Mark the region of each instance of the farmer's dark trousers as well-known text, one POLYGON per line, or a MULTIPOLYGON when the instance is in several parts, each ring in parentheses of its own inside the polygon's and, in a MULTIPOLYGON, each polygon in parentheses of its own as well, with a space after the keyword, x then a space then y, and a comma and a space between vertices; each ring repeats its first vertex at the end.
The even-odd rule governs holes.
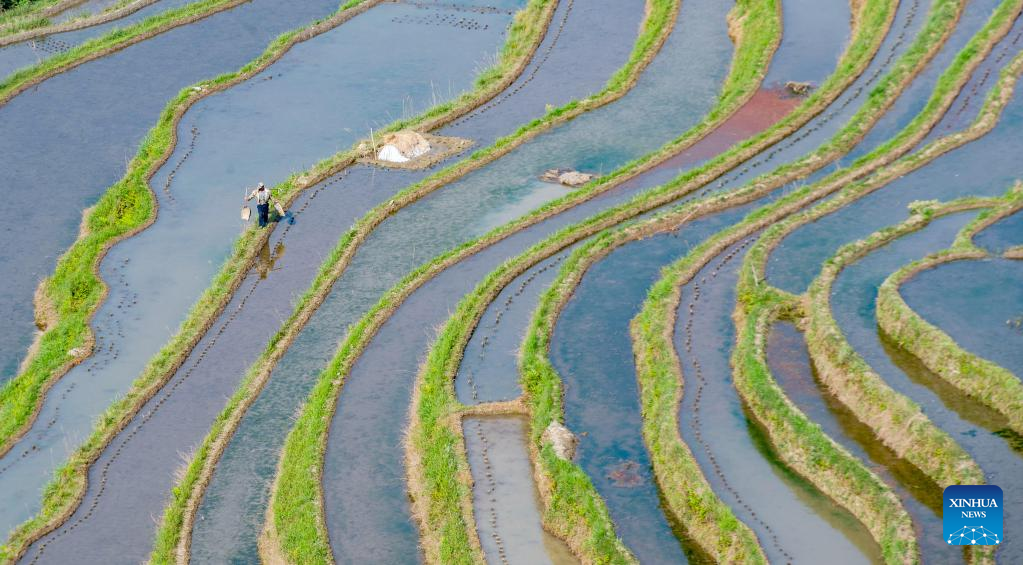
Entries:
POLYGON ((257 204, 258 222, 260 227, 264 227, 268 224, 269 208, 270 206, 268 202, 267 204, 257 204))

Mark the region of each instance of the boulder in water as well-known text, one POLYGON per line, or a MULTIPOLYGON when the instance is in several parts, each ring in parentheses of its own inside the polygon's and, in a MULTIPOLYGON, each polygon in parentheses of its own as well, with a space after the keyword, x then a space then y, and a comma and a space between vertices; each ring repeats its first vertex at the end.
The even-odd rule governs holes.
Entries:
POLYGON ((555 420, 550 423, 543 433, 541 439, 542 443, 550 443, 556 455, 560 458, 566 460, 571 460, 574 456, 578 440, 573 433, 562 424, 555 420))
POLYGON ((571 187, 576 187, 581 186, 593 180, 597 176, 589 173, 585 173, 573 170, 551 169, 544 172, 540 177, 541 181, 556 183, 571 187))
POLYGON ((808 95, 814 88, 813 84, 809 82, 788 81, 785 85, 786 90, 795 95, 800 96, 808 95))

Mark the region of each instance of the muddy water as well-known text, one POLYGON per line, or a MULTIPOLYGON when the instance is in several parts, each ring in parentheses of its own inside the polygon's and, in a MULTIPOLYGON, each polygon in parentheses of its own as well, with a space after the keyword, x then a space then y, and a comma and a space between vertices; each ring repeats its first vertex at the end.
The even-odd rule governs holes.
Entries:
MULTIPOLYGON (((401 432, 393 425, 394 415, 405 413, 411 383, 420 356, 432 337, 421 330, 443 322, 461 295, 473 288, 473 283, 508 257, 556 230, 624 199, 626 190, 611 198, 599 198, 506 239, 446 271, 419 290, 385 323, 347 378, 329 438, 324 484, 328 525, 336 558, 341 560, 357 558, 372 550, 355 541, 373 536, 373 543, 382 543, 383 536, 369 533, 380 527, 407 521, 407 504, 401 491, 392 487, 402 474, 401 455, 397 448, 393 454, 368 446, 397 445, 401 432), (384 514, 382 499, 393 500, 393 509, 385 510, 393 517, 361 514, 356 522, 345 508, 367 508, 371 499, 378 514, 384 514), (360 489, 348 488, 359 483, 360 489)), ((397 262, 399 267, 410 267, 436 251, 405 243, 395 246, 396 230, 385 225, 374 233, 316 316, 333 311, 332 321, 337 327, 356 319, 350 305, 337 305, 337 296, 357 297, 360 302, 378 294, 382 276, 398 269, 386 267, 387 263, 397 262), (383 258, 400 247, 406 254, 386 262, 370 260, 383 258)), ((687 29, 686 23, 707 7, 692 2, 684 5, 680 25, 641 82, 673 76, 662 67, 671 63, 689 39, 678 32, 687 29)), ((418 223, 404 232, 449 225, 457 219, 447 217, 442 224, 422 218, 442 206, 431 197, 419 204, 418 223)), ((566 128, 577 127, 601 116, 599 111, 576 120, 566 128)), ((622 102, 627 104, 647 90, 633 90, 622 102)), ((457 183, 439 196, 456 191, 457 183)))
POLYGON ((1000 220, 973 237, 975 244, 993 253, 999 254, 1014 246, 1023 245, 1023 212, 1016 212, 1010 216, 1000 220))
MULTIPOLYGON (((92 418, 117 394, 122 394, 152 353, 159 349, 208 279, 228 251, 229 244, 216 245, 216 238, 228 243, 239 227, 236 221, 216 221, 237 214, 238 191, 210 190, 210 185, 240 184, 252 174, 265 174, 269 185, 361 136, 345 124, 363 124, 375 114, 380 121, 414 102, 422 107, 433 100, 429 81, 451 83, 453 94, 470 86, 478 58, 498 47, 510 12, 477 15, 478 26, 468 29, 408 24, 405 20, 430 12, 412 6, 387 4, 364 14, 336 30, 300 45, 260 77, 197 108, 193 117, 200 133, 197 143, 183 143, 167 167, 176 172, 173 183, 157 186, 164 204, 160 222, 139 236, 115 248, 103 264, 113 269, 103 273, 108 280, 117 280, 124 297, 114 293, 99 314, 98 330, 104 330, 104 352, 62 380, 51 404, 59 425, 40 424, 27 442, 47 448, 73 448, 75 439, 88 432, 92 418), (395 66, 381 79, 372 55, 397 37, 415 48, 416 55, 395 66), (318 125, 278 111, 284 99, 309 111, 320 104, 318 125), (341 52, 362 62, 363 76, 355 67, 326 72, 321 62, 335 58, 341 52), (71 387, 81 379, 101 380, 103 387, 71 387), (361 87, 346 93, 342 86, 353 82, 361 87), (204 231, 188 224, 188 220, 203 221, 204 231), (259 135, 265 128, 275 135, 259 135), (147 334, 143 328, 159 328, 147 334)), ((296 220, 311 219, 328 232, 301 242, 283 239, 294 227, 286 221, 268 255, 270 262, 242 292, 238 306, 251 302, 252 317, 239 322, 255 326, 244 345, 257 353, 289 310, 296 291, 306 286, 319 263, 341 232, 372 205, 391 194, 392 184, 368 184, 318 200, 314 218, 301 214, 296 220), (276 280, 291 260, 308 266, 290 270, 278 290, 279 302, 253 292, 260 275, 276 280)), ((156 423, 123 437, 143 453, 118 448, 112 467, 103 467, 95 500, 106 489, 120 493, 119 503, 103 505, 75 530, 75 535, 89 535, 90 525, 99 529, 110 528, 108 520, 132 520, 133 513, 158 514, 176 461, 175 448, 183 452, 200 438, 231 389, 220 395, 209 395, 192 406, 187 427, 154 432, 167 447, 164 459, 146 434, 156 423), (117 481, 117 467, 137 455, 153 465, 162 460, 163 473, 117 481)), ((121 543, 145 555, 153 525, 136 520, 140 525, 121 536, 121 543)), ((214 361, 237 377, 244 373, 244 358, 214 361)), ((40 479, 16 483, 21 496, 32 496, 46 474, 35 471, 40 479)), ((222 321, 234 321, 238 305, 222 321)), ((53 464, 40 456, 33 466, 53 464)), ((80 549, 83 542, 60 537, 80 549)), ((304 197, 310 199, 324 192, 321 188, 304 197)), ((185 368, 181 377, 191 376, 194 368, 185 368)), ((156 177, 157 183, 171 174, 165 171, 156 177)), ((105 545, 96 551, 121 550, 105 545)), ((295 213, 306 212, 302 200, 295 213)), ((18 472, 30 466, 19 461, 18 472)), ((150 419, 144 415, 136 427, 150 419)))
MULTIPOLYGON (((35 39, 0 47, 0 79, 5 78, 16 70, 33 65, 48 58, 65 52, 91 39, 100 37, 115 29, 124 27, 161 13, 190 3, 195 0, 160 0, 160 1, 122 18, 87 28, 44 36, 35 39)), ((79 8, 75 8, 53 19, 54 24, 65 21, 77 13, 79 8)), ((110 0, 104 0, 100 3, 111 4, 110 0)))
MULTIPOLYGON (((584 115, 546 135, 533 140, 492 165, 453 184, 390 218, 369 237, 319 313, 333 311, 334 338, 329 341, 331 352, 342 327, 354 320, 406 271, 447 248, 518 215, 565 189, 540 183, 535 176, 551 166, 572 166, 586 170, 599 170, 602 160, 606 170, 655 147, 690 125, 711 105, 717 81, 727 68, 728 39, 723 19, 728 6, 701 1, 685 3, 673 35, 634 89, 618 102, 584 115), (615 125, 627 124, 637 132, 612 134, 615 125), (721 26, 702 25, 709 21, 721 21, 721 26), (335 306, 341 297, 348 300, 335 306)), ((390 346, 383 360, 374 355, 389 334, 384 328, 348 377, 331 430, 324 477, 327 523, 337 560, 366 558, 372 555, 372 544, 381 543, 380 526, 407 528, 406 539, 415 540, 403 489, 397 487, 402 477, 401 426, 394 425, 396 414, 405 414, 417 358, 428 343, 428 335, 420 329, 441 322, 450 310, 443 309, 427 319, 436 321, 424 324, 421 318, 413 318, 394 332, 413 332, 390 346), (367 500, 374 500, 373 515, 366 515, 367 500), (366 445, 391 446, 395 448, 366 450, 366 445)), ((447 304, 469 290, 471 278, 458 285, 462 290, 442 301, 447 304)))
POLYGON ((1 233, 5 244, 0 252, 6 287, 0 297, 0 310, 6 313, 7 323, 0 332, 0 379, 10 379, 30 342, 34 328, 31 298, 39 279, 52 273, 56 259, 76 238, 83 209, 95 203, 101 194, 122 176, 126 163, 135 153, 139 141, 156 120, 168 100, 191 83, 237 69, 264 51, 269 41, 281 33, 335 12, 338 0, 302 0, 290 3, 287 11, 280 13, 278 1, 254 0, 232 9, 170 31, 54 77, 0 107, 0 154, 5 155, 5 166, 0 169, 0 184, 4 185, 7 209, 18 211, 18 222, 8 222, 1 233))
MULTIPOLYGON (((290 427, 291 418, 308 393, 318 373, 336 348, 337 319, 329 313, 317 314, 299 337, 295 353, 289 353, 274 371, 272 378, 242 421, 223 456, 199 510, 192 546, 193 560, 204 562, 255 558, 255 542, 266 507, 266 496, 284 437, 290 427)), ((638 25, 641 4, 614 2, 579 3, 561 2, 555 12, 550 33, 546 35, 536 55, 520 78, 499 96, 443 132, 474 136, 478 147, 514 130, 520 122, 539 117, 545 110, 543 100, 566 101, 599 89, 611 73, 624 62, 635 39, 636 27, 615 25, 632 17, 638 25), (570 82, 558 79, 568 73, 576 79, 570 82)), ((368 179, 387 190, 376 197, 392 193, 425 176, 428 172, 407 173, 356 167, 336 184, 341 190, 360 192, 368 179)), ((219 357, 239 359, 238 363, 251 363, 257 352, 247 344, 263 336, 233 326, 218 342, 219 357)), ((319 238, 335 243, 342 232, 339 225, 323 224, 321 220, 305 220, 291 228, 291 249, 305 249, 304 238, 319 238)), ((270 300, 281 300, 305 288, 312 276, 311 270, 304 284, 292 286, 272 285, 261 289, 270 300)), ((304 263, 315 269, 330 248, 320 248, 304 263)), ((227 395, 233 390, 235 379, 221 386, 227 395)), ((318 202, 306 214, 331 205, 318 202)))
MULTIPOLYGON (((970 0, 965 6, 953 32, 935 56, 902 94, 885 115, 866 137, 847 155, 840 162, 846 166, 891 138, 911 122, 914 117, 923 109, 938 79, 959 52, 986 23, 994 9, 1000 4, 1000 0, 970 0)), ((926 4, 921 7, 921 12, 925 12, 926 4)))
MULTIPOLYGON (((784 163, 798 159, 832 137, 859 108, 859 103, 911 43, 926 17, 926 4, 920 0, 899 3, 890 31, 864 72, 824 111, 794 133, 764 152, 740 164, 720 179, 700 190, 696 195, 703 196, 712 192, 738 188, 756 176, 784 163)), ((714 138, 729 138, 728 131, 743 121, 757 118, 763 107, 767 112, 778 111, 793 101, 775 96, 791 74, 787 72, 793 65, 787 62, 794 57, 801 62, 797 66, 809 69, 819 68, 820 61, 829 60, 830 54, 841 49, 845 39, 842 34, 849 31, 834 29, 827 34, 831 42, 817 46, 826 56, 798 49, 804 33, 814 34, 815 30, 806 28, 790 29, 786 23, 785 35, 764 82, 765 87, 743 108, 729 122, 700 143, 705 147, 716 145, 714 138), (804 65, 802 58, 809 56, 804 65)), ((708 155, 701 147, 694 147, 689 155, 683 154, 667 161, 641 177, 628 182, 604 197, 621 200, 640 187, 652 187, 669 181, 688 168, 703 161, 708 155)), ((785 22, 800 22, 804 14, 820 14, 819 10, 807 9, 801 14, 788 14, 801 8, 792 2, 783 7, 785 22)), ((824 168, 810 178, 819 178, 831 169, 824 168)), ((808 82, 819 82, 825 80, 822 75, 808 82)), ((832 9, 840 12, 845 8, 836 6, 832 9)))
MULTIPOLYGON (((521 390, 516 377, 517 349, 541 290, 554 275, 539 266, 519 277, 491 304, 469 342, 456 382, 459 399, 466 403, 501 400, 517 396, 521 390), (500 315, 500 324, 493 323, 500 315)), ((771 85, 761 90, 721 126, 691 148, 668 159, 662 164, 627 183, 607 196, 608 201, 619 202, 638 188, 648 188, 667 181, 679 173, 743 138, 757 132, 782 117, 797 100, 786 96, 777 88, 792 67, 789 60, 801 60, 807 53, 794 48, 800 45, 804 27, 794 28, 786 23, 786 35, 771 64, 765 83, 771 85)), ((800 156, 834 133, 857 108, 856 103, 908 44, 923 18, 916 2, 901 2, 893 22, 892 28, 866 72, 822 114, 788 138, 772 148, 770 155, 760 155, 737 167, 719 186, 731 189, 743 184, 752 173, 745 169, 762 172, 772 165, 800 156)), ((791 183, 777 194, 787 192, 802 183, 791 183)), ((785 21, 790 22, 796 16, 786 11, 785 21)), ((596 210, 608 205, 599 201, 591 209, 596 210)), ((832 33, 833 49, 841 48, 832 33)), ((806 60, 807 68, 813 68, 815 59, 806 60)), ((797 6, 789 3, 786 7, 799 11, 797 6)), ((716 182, 712 188, 721 189, 716 182)))
MULTIPOLYGON (((1023 559, 1023 547, 1018 536, 1023 535, 1023 521, 1014 516, 1023 501, 1023 452, 1013 450, 1008 441, 994 434, 1004 427, 992 413, 947 387, 934 386, 935 379, 904 364, 902 359, 892 356, 879 337, 874 312, 877 286, 892 272, 906 263, 947 247, 952 241, 958 229, 975 216, 976 212, 966 212, 937 219, 927 228, 898 240, 845 269, 836 280, 831 299, 834 316, 853 347, 891 387, 915 401, 934 424, 945 431, 967 451, 982 468, 988 483, 1002 487, 1005 499, 1005 542, 998 550, 997 557, 1000 562, 1017 563, 1023 559)), ((938 532, 926 532, 933 536, 938 532)))
POLYGON ((940 328, 966 350, 1004 367, 1018 376, 1023 375, 1023 307, 1023 262, 1016 260, 993 259, 974 261, 959 261, 941 265, 918 274, 904 284, 900 291, 908 305, 924 319, 940 328))
POLYGON ((523 417, 494 417, 490 418, 470 418, 462 422, 469 462, 473 477, 473 508, 477 521, 480 540, 489 563, 570 565, 578 561, 564 542, 543 530, 541 523, 542 505, 533 478, 527 435, 528 424, 523 417))
POLYGON ((766 350, 768 365, 772 374, 791 401, 829 436, 849 451, 890 486, 911 516, 923 559, 927 563, 961 563, 965 557, 960 554, 950 553, 940 536, 930 535, 941 530, 941 489, 924 474, 879 442, 870 428, 858 421, 852 413, 826 390, 813 369, 803 336, 790 322, 777 322, 770 332, 766 350))

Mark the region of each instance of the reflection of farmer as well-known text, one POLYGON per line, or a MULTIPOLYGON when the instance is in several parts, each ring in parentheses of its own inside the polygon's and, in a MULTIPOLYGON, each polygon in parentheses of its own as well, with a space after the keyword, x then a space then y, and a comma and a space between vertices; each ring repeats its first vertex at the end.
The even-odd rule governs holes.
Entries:
POLYGON ((268 224, 269 218, 269 210, 272 197, 271 191, 265 187, 264 183, 260 182, 255 190, 254 190, 245 198, 246 202, 255 198, 257 204, 258 222, 260 227, 264 227, 268 224))
POLYGON ((266 279, 270 272, 277 270, 275 266, 276 261, 283 255, 285 248, 282 241, 278 241, 271 253, 269 242, 265 242, 261 248, 257 257, 257 261, 256 266, 259 273, 260 279, 266 279))

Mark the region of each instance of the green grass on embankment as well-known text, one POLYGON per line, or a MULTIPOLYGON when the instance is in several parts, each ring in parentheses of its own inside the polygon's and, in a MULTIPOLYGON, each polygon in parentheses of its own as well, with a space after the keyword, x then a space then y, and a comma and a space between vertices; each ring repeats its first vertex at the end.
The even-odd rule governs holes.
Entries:
MULTIPOLYGON (((412 273, 385 295, 360 321, 349 328, 346 338, 335 357, 322 373, 286 442, 274 487, 267 531, 275 532, 272 542, 290 562, 327 563, 331 558, 321 504, 321 478, 326 433, 343 380, 361 349, 372 336, 379 324, 411 289, 411 283, 433 270, 421 268, 412 273)), ((339 241, 335 256, 350 256, 369 230, 398 208, 411 201, 432 184, 440 185, 462 175, 471 166, 488 162, 529 138, 584 111, 618 98, 630 88, 665 40, 673 25, 678 6, 676 0, 649 0, 646 18, 629 60, 611 78, 601 93, 551 110, 545 116, 519 128, 516 132, 497 141, 493 146, 476 152, 465 162, 456 164, 405 190, 395 199, 396 203, 372 211, 339 241)), ((464 245, 451 254, 464 250, 464 245)))
POLYGON ((905 265, 887 278, 879 287, 875 310, 879 328, 892 342, 918 359, 932 372, 950 383, 959 390, 998 412, 1008 420, 1009 427, 1019 434, 1023 434, 1023 385, 1018 377, 1008 370, 962 348, 953 338, 912 310, 900 295, 899 288, 918 273, 953 261, 987 258, 987 253, 972 242, 972 235, 990 223, 1023 207, 1023 189, 1018 186, 1006 196, 1007 205, 982 214, 963 230, 964 237, 959 237, 951 247, 905 265))
MULTIPOLYGON (((190 512, 194 512, 221 450, 232 434, 244 413, 258 395, 273 367, 323 299, 338 276, 336 270, 344 255, 342 247, 337 247, 323 263, 311 285, 299 299, 292 314, 270 340, 258 359, 248 370, 240 385, 191 459, 180 481, 175 487, 158 529, 152 559, 155 563, 173 562, 183 540, 187 541, 190 532, 182 530, 190 524, 190 512)), ((528 5, 515 16, 497 64, 481 73, 475 81, 476 90, 453 101, 434 108, 415 120, 398 123, 382 131, 390 131, 419 125, 429 118, 436 119, 443 116, 460 114, 496 92, 497 88, 513 80, 526 65, 529 57, 540 43, 557 3, 551 0, 531 0, 528 5)), ((334 157, 350 158, 350 151, 334 157)), ((317 175, 317 171, 309 171, 306 176, 317 175)))
MULTIPOLYGON (((482 561, 483 556, 469 531, 474 527, 466 516, 465 508, 471 506, 471 486, 467 484, 468 466, 463 454, 460 421, 457 415, 462 408, 455 397, 452 384, 464 346, 487 305, 506 283, 517 274, 509 268, 503 268, 488 277, 459 307, 440 333, 418 378, 409 435, 410 484, 424 545, 431 560, 444 563, 482 561)), ((616 538, 607 511, 593 486, 577 466, 554 458, 536 441, 534 452, 542 458, 545 474, 550 477, 543 488, 545 501, 560 501, 547 507, 545 519, 547 525, 568 541, 573 549, 588 561, 603 562, 632 560, 631 556, 616 538)), ((743 2, 729 14, 738 42, 729 76, 716 105, 703 123, 704 129, 728 115, 760 86, 768 62, 780 39, 779 5, 773 1, 743 2)), ((751 534, 753 553, 737 553, 732 556, 757 555, 756 541, 751 534)))
MULTIPOLYGON (((677 426, 674 413, 679 386, 677 361, 670 338, 674 311, 678 306, 678 289, 685 277, 694 275, 698 266, 693 257, 724 248, 725 244, 755 231, 756 227, 768 225, 785 216, 771 212, 783 210, 787 202, 802 198, 807 203, 817 198, 809 188, 803 188, 792 195, 750 214, 743 224, 750 224, 750 229, 742 230, 742 223, 703 243, 683 260, 666 270, 663 278, 652 287, 643 310, 632 323, 642 382, 659 393, 645 398, 644 414, 648 421, 659 414, 666 422, 650 427, 669 439, 677 426), (721 238, 731 231, 731 238, 721 238)), ((792 439, 792 430, 804 430, 795 436, 801 442, 803 434, 818 439, 800 448, 818 457, 825 453, 835 462, 841 462, 846 474, 867 493, 874 491, 875 502, 891 507, 891 497, 886 488, 867 472, 833 448, 825 449, 831 442, 822 443, 824 438, 787 402, 763 368, 762 359, 744 354, 752 344, 757 328, 742 325, 739 332, 745 331, 735 358, 738 385, 748 384, 749 398, 772 400, 755 407, 769 431, 776 427, 792 439)), ((910 167, 920 166, 926 157, 931 158, 980 135, 993 125, 993 116, 1000 112, 1012 91, 1019 65, 1018 59, 1004 72, 998 85, 989 97, 973 129, 957 142, 947 142, 940 151, 923 151, 890 168, 896 176, 910 167)), ((872 523, 884 525, 873 532, 890 561, 915 559, 915 548, 911 539, 906 540, 904 521, 895 518, 887 525, 884 520, 872 523)), ((791 311, 792 307, 780 292, 753 294, 748 287, 739 291, 740 306, 748 303, 757 305, 765 312, 791 311)), ((844 205, 855 191, 866 191, 871 184, 862 182, 845 190, 848 196, 835 198, 831 204, 844 205)), ((936 117, 929 120, 916 119, 908 128, 928 130, 936 117)), ((754 270, 744 272, 746 282, 758 280, 754 270)), ((993 23, 1000 24, 1010 17, 1004 13, 993 23)), ((911 140, 910 130, 895 139, 911 140)), ((951 93, 939 91, 934 96, 950 97, 951 93)), ((925 110, 934 114, 935 104, 929 104, 925 110)), ((863 519, 867 505, 856 513, 863 519)), ((789 461, 808 459, 797 455, 789 461)), ((755 249, 751 254, 754 262, 758 253, 755 249)), ((832 488, 843 484, 832 482, 832 488)), ((740 321, 753 319, 740 316, 740 321)), ((957 72, 964 72, 961 65, 957 72)))
POLYGON ((45 14, 47 10, 57 5, 60 0, 2 0, 0 4, 0 37, 47 25, 51 22, 45 14))
MULTIPOLYGON (((298 482, 309 483, 282 496, 305 506, 314 515, 317 511, 318 491, 317 478, 307 479, 302 471, 309 468, 309 462, 321 461, 319 465, 313 463, 312 468, 317 470, 322 463, 322 438, 333 409, 334 395, 341 384, 343 376, 360 349, 360 342, 367 340, 386 313, 405 293, 410 291, 409 284, 422 274, 435 269, 454 256, 471 252, 472 248, 505 234, 517 226, 506 226, 479 240, 466 245, 437 260, 431 266, 409 276, 389 293, 357 324, 353 327, 334 362, 323 374, 298 425, 293 431, 286 448, 275 492, 279 498, 285 489, 291 490, 298 482), (294 471, 288 472, 288 466, 294 466, 294 471)), ((857 37, 848 53, 859 54, 859 70, 868 61, 872 53, 862 46, 871 44, 875 50, 886 28, 882 26, 869 28, 857 37)), ((294 520, 281 518, 275 500, 271 531, 293 526, 294 520)), ((881 21, 889 21, 892 7, 891 3, 876 3, 871 14, 887 14, 881 21)), ((556 202, 533 213, 533 218, 542 218, 565 203, 556 202)), ((856 75, 850 76, 850 68, 846 67, 846 76, 835 79, 826 84, 846 84, 856 75)), ((581 191, 562 200, 580 199, 581 191)), ((827 89, 821 88, 816 95, 821 98, 827 89)), ((318 526, 312 523, 307 531, 313 530, 318 526)), ((616 178, 625 178, 623 175, 611 175, 616 178)), ((632 163, 633 171, 640 166, 632 163)), ((790 123, 779 128, 793 127, 790 123)), ((606 220, 609 216, 604 214, 601 219, 606 220)), ((607 186, 614 185, 609 180, 607 186)))
POLYGON ((188 24, 213 14, 236 6, 246 0, 198 0, 191 3, 152 16, 124 27, 117 28, 101 36, 90 39, 65 51, 47 58, 34 65, 22 68, 0 79, 0 105, 5 104, 13 97, 41 81, 88 61, 92 60, 182 25, 188 24))

